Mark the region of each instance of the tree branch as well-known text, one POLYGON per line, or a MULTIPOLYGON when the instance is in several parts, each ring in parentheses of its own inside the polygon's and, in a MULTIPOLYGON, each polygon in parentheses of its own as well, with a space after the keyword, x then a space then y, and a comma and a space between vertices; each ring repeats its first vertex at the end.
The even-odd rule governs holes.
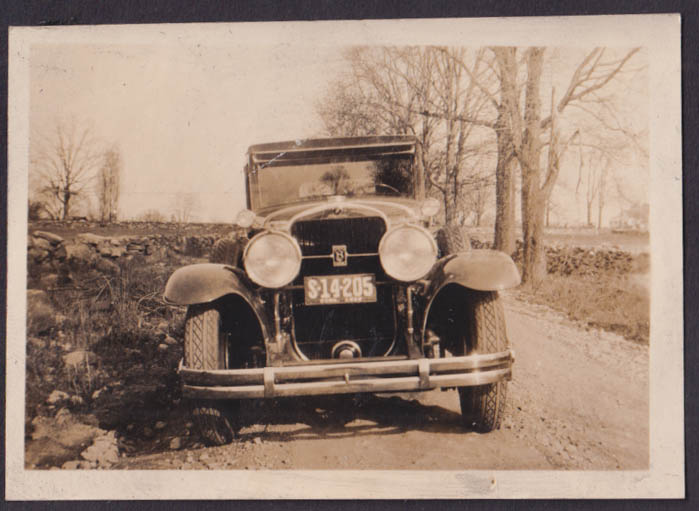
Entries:
MULTIPOLYGON (((599 63, 604 52, 604 48, 595 48, 586 56, 573 73, 566 92, 557 105, 557 109, 558 113, 562 113, 569 104, 574 101, 579 100, 593 92, 600 89, 609 83, 621 70, 629 59, 641 49, 637 47, 629 51, 623 58, 616 62, 605 64, 599 63), (604 66, 613 66, 611 70, 598 77, 593 77, 594 72, 604 66), (587 81, 593 81, 592 85, 584 86, 587 81), (586 69, 586 67, 593 58, 594 62, 586 69)), ((551 114, 541 121, 541 128, 547 128, 551 121, 551 114)))

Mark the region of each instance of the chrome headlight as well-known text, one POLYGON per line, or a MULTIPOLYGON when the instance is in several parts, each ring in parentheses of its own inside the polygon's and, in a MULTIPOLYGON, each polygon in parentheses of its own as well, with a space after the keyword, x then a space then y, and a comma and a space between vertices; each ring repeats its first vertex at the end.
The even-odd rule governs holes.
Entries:
POLYGON ((437 246, 431 234, 421 227, 413 225, 404 225, 388 231, 383 237, 379 245, 379 253, 381 264, 388 275, 397 280, 408 282, 422 278, 430 271, 437 259, 437 246))
POLYGON ((296 277, 299 272, 301 264, 301 251, 296 241, 291 237, 281 232, 267 231, 254 236, 247 245, 244 254, 244 267, 250 279, 261 286, 269 288, 277 288, 287 285, 296 277))
POLYGON ((242 209, 244 210, 239 211, 236 217, 235 224, 240 227, 244 228, 248 228, 253 224, 256 219, 256 215, 253 211, 246 209, 242 209))
POLYGON ((439 212, 440 208, 440 203, 436 199, 432 198, 428 198, 421 204, 420 209, 421 214, 425 217, 430 217, 435 216, 439 212))

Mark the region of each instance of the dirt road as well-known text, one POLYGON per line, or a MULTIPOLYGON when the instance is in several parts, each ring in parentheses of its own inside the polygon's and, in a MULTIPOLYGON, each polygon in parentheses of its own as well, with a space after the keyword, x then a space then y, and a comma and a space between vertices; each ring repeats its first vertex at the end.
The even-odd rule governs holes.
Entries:
POLYGON ((242 410, 248 423, 235 443, 222 447, 179 450, 124 458, 115 468, 150 469, 378 469, 640 469, 648 467, 648 350, 612 334, 581 329, 550 310, 521 302, 513 296, 504 296, 509 336, 516 355, 514 378, 508 388, 508 404, 503 425, 499 431, 484 435, 462 430, 460 425, 458 396, 455 390, 421 393, 290 400, 250 404, 242 410))

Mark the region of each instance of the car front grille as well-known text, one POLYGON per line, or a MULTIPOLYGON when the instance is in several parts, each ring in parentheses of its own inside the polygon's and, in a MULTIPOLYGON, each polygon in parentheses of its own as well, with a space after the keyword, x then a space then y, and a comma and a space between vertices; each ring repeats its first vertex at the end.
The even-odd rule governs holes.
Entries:
POLYGON ((345 218, 318 219, 299 221, 292 226, 291 233, 298 241, 304 256, 325 255, 331 255, 332 245, 346 245, 349 253, 376 253, 378 249, 378 244, 386 229, 383 219, 379 217, 351 217, 345 218))
POLYGON ((395 314, 393 286, 381 266, 378 255, 378 244, 386 229, 384 221, 379 217, 352 217, 348 218, 299 221, 292 226, 291 233, 298 241, 304 257, 299 275, 294 282, 291 297, 294 324, 293 331, 296 347, 308 359, 327 359, 332 357, 332 348, 340 341, 349 340, 359 344, 363 357, 382 356, 390 352, 395 336, 395 314), (305 276, 359 274, 369 273, 374 275, 377 283, 377 301, 373 303, 322 305, 305 305, 303 284, 305 276), (332 249, 335 244, 347 246, 348 257, 346 266, 333 266, 332 249))

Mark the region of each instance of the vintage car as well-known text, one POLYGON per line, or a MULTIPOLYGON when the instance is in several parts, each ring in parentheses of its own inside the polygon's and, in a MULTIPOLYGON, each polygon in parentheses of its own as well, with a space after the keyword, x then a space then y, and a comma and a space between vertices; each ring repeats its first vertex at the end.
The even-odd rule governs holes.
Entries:
POLYGON ((406 135, 291 141, 250 146, 245 173, 247 208, 237 215, 238 235, 217 242, 210 263, 186 266, 173 273, 163 294, 169 303, 187 306, 183 361, 180 368, 184 396, 192 400, 194 420, 208 444, 230 443, 236 431, 236 413, 241 399, 371 392, 395 392, 458 388, 464 426, 484 433, 499 427, 514 358, 506 333, 503 310, 497 291, 518 285, 521 278, 511 258, 500 251, 471 249, 469 238, 458 228, 439 228, 433 225, 440 206, 436 199, 424 199, 414 171, 416 140, 406 135))

